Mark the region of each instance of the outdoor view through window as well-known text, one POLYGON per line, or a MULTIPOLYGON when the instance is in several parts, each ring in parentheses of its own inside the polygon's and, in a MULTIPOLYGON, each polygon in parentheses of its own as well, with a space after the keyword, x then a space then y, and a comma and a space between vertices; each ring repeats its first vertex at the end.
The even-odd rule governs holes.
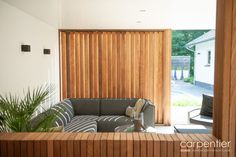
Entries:
POLYGON ((172 46, 172 78, 171 85, 172 117, 172 125, 178 125, 182 124, 186 125, 191 124, 191 126, 204 126, 211 131, 212 121, 212 102, 213 96, 214 74, 215 48, 215 30, 177 30, 173 31, 172 46), (201 104, 208 104, 204 106, 201 104))

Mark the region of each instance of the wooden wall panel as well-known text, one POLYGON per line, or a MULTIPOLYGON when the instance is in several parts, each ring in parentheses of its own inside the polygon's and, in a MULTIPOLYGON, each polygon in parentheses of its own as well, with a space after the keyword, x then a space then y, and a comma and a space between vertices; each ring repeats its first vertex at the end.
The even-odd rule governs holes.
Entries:
POLYGON ((30 157, 38 157, 36 156, 45 157, 107 157, 138 157, 142 156, 147 157, 208 157, 219 157, 222 152, 221 150, 211 149, 213 148, 206 145, 198 149, 196 143, 191 147, 187 147, 180 143, 185 142, 213 142, 217 140, 214 136, 207 134, 167 134, 145 133, 1 133, 0 140, 0 157, 9 157, 13 156, 30 157))
POLYGON ((61 99, 70 98, 144 98, 149 99, 156 104, 156 119, 158 123, 170 124, 170 89, 171 53, 171 30, 165 30, 163 31, 83 31, 60 31, 61 45, 61 99))
POLYGON ((231 141, 231 147, 230 151, 222 151, 222 153, 217 153, 217 155, 227 157, 236 157, 236 142, 235 138, 236 128, 236 71, 236 38, 236 0, 217 0, 217 13, 216 36, 216 49, 215 76, 214 99, 214 119, 213 134, 218 138, 225 141, 231 141))

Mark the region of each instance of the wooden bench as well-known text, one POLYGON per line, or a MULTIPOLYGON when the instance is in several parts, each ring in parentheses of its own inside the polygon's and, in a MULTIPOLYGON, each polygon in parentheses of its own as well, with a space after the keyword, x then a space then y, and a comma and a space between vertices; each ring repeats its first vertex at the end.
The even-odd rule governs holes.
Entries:
POLYGON ((214 148, 201 148, 205 151, 200 151, 195 148, 180 147, 180 143, 183 141, 209 141, 207 142, 218 140, 210 134, 166 134, 144 133, 0 133, 0 157, 188 157, 198 156, 207 157, 215 157, 217 154, 220 155, 221 151, 215 151, 214 148))

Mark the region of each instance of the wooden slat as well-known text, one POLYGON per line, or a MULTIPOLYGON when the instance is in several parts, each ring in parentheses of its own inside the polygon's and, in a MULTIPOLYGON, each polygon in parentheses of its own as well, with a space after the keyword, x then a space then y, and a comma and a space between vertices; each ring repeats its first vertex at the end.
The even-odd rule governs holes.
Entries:
POLYGON ((24 133, 22 134, 23 133, 18 133, 17 136, 14 137, 15 142, 14 145, 14 157, 20 157, 22 152, 24 156, 25 155, 27 154, 24 152, 23 153, 21 149, 21 145, 20 138, 21 140, 23 136, 24 138, 24 133))
POLYGON ((114 143, 113 138, 114 140, 114 134, 112 133, 108 133, 107 148, 108 146, 107 155, 109 157, 113 157, 114 155, 114 143))
POLYGON ((95 134, 90 134, 87 141, 87 157, 93 157, 94 155, 94 142, 95 134))
POLYGON ((84 55, 85 51, 84 53, 85 49, 85 44, 84 33, 80 33, 80 69, 81 81, 79 85, 80 85, 81 91, 81 98, 85 98, 85 62, 84 64, 85 60, 85 53, 84 55))
POLYGON ((173 152, 175 157, 180 157, 180 147, 181 149, 180 145, 180 141, 177 135, 175 134, 169 136, 173 137, 172 138, 174 142, 174 148, 173 152))
MULTIPOLYGON (((174 142, 171 136, 169 135, 165 135, 165 137, 167 141, 167 156, 169 157, 173 157, 174 155, 174 142)), ((189 156, 187 157, 191 157, 193 156, 189 156)))
POLYGON ((99 49, 98 34, 96 31, 94 34, 94 46, 95 44, 94 49, 94 98, 99 98, 99 62, 100 64, 99 55, 99 49))
POLYGON ((68 149, 67 144, 68 146, 68 140, 69 142, 68 138, 71 136, 69 135, 71 134, 67 133, 65 134, 61 137, 60 138, 60 157, 66 157, 69 155, 67 154, 68 150, 66 149, 68 149))
POLYGON ((66 41, 66 34, 65 32, 62 32, 60 33, 61 39, 60 47, 61 45, 60 52, 60 62, 61 76, 60 74, 61 78, 61 86, 62 92, 61 91, 61 95, 62 93, 61 98, 67 98, 67 70, 66 55, 67 51, 66 46, 67 48, 66 41))
POLYGON ((85 69, 85 97, 88 98, 90 97, 90 82, 93 80, 90 80, 90 51, 89 46, 90 48, 89 42, 90 38, 89 37, 89 33, 86 33, 85 36, 85 63, 84 61, 85 69))
POLYGON ((101 145, 101 140, 100 142, 101 138, 101 133, 96 133, 94 140, 94 157, 100 157, 101 153, 100 151, 101 145))
MULTIPOLYGON (((194 157, 194 148, 192 147, 188 147, 187 149, 187 153, 188 157, 194 157)), ((192 142, 193 141, 191 137, 189 135, 185 134, 182 135, 185 137, 185 138, 187 142, 192 142)))
POLYGON ((108 77, 107 81, 106 79, 108 87, 106 88, 108 88, 108 92, 107 97, 112 98, 113 96, 113 89, 112 91, 113 86, 113 82, 112 69, 113 65, 112 60, 112 39, 111 32, 108 32, 108 41, 107 46, 108 44, 107 59, 107 76, 108 74, 107 79, 108 77))
MULTIPOLYGON (((207 157, 207 148, 202 147, 201 150, 201 157, 207 157)), ((197 134, 195 135, 198 139, 198 141, 205 142, 206 141, 201 135, 197 134)))
POLYGON ((147 148, 147 155, 145 156, 149 157, 153 157, 154 155, 154 145, 153 138, 151 133, 147 133, 146 135, 147 145, 146 144, 147 148))
POLYGON ((74 144, 74 140, 77 135, 78 134, 74 133, 72 135, 71 133, 67 140, 67 152, 68 156, 73 157, 74 157, 74 151, 75 149, 74 144))
POLYGON ((120 157, 127 157, 127 137, 126 133, 121 133, 120 136, 120 151, 121 149, 120 153, 120 157))
MULTIPOLYGON (((211 146, 207 149, 210 150, 206 153, 208 153, 208 157, 213 157, 214 155, 214 148, 215 147, 211 146)), ((210 137, 211 136, 206 135, 202 135, 206 140, 210 142, 210 141, 215 140, 210 137)))
POLYGON ((217 0, 217 5, 216 28, 216 43, 215 66, 215 76, 214 99, 214 107, 213 122, 214 120, 213 129, 213 134, 218 138, 224 141, 231 141, 230 152, 223 149, 220 151, 216 151, 215 156, 235 157, 236 153, 235 151, 236 149, 235 132, 236 134, 236 102, 235 104, 236 96, 236 88, 235 79, 236 73, 235 64, 236 58, 235 60, 236 51, 235 53, 236 37, 236 0, 217 0))
POLYGON ((132 57, 135 59, 134 64, 135 78, 132 78, 135 79, 135 93, 135 97, 141 97, 140 91, 140 71, 141 73, 140 68, 140 60, 141 62, 140 53, 140 33, 137 33, 136 31, 135 36, 135 40, 134 38, 135 46, 135 56, 132 57), (136 79, 138 76, 139 78, 139 79, 136 79))
POLYGON ((120 133, 114 133, 114 157, 121 157, 120 153, 121 155, 121 151, 120 138, 121 138, 120 135, 121 137, 120 133))
POLYGON ((146 157, 147 155, 147 142, 145 134, 141 133, 139 133, 140 141, 140 157, 146 157))
POLYGON ((77 134, 75 137, 75 139, 73 143, 73 151, 74 157, 81 157, 81 140, 80 142, 82 135, 83 134, 77 134))
POLYGON ((140 151, 141 153, 140 148, 141 150, 140 145, 140 138, 138 134, 139 133, 133 133, 134 145, 134 156, 136 157, 140 157, 140 151))
POLYGON ((163 134, 159 134, 161 135, 158 135, 160 140, 160 156, 162 157, 163 156, 167 156, 167 140, 163 134))
POLYGON ((95 62, 95 60, 98 60, 95 57, 95 40, 94 38, 95 34, 91 33, 89 35, 89 45, 90 59, 90 63, 89 61, 90 67, 89 71, 90 73, 90 78, 89 76, 90 82, 90 90, 89 88, 90 94, 89 92, 90 96, 88 97, 92 98, 96 97, 94 95, 95 92, 93 92, 95 88, 94 89, 95 83, 95 69, 96 67, 94 66, 95 62))
POLYGON ((154 68, 155 70, 154 61, 154 54, 156 53, 154 48, 155 42, 153 42, 155 37, 154 34, 154 32, 150 32, 149 35, 149 40, 148 38, 149 42, 149 66, 150 70, 149 73, 150 71, 149 76, 149 98, 150 100, 154 100, 154 95, 157 93, 154 93, 154 68))
POLYGON ((154 153, 153 151, 154 157, 161 157, 160 154, 161 151, 159 150, 161 149, 160 146, 160 140, 156 133, 152 133, 152 135, 154 142, 154 153))
POLYGON ((90 133, 84 133, 81 137, 80 149, 81 157, 87 156, 87 146, 88 140, 90 133))
POLYGON ((76 97, 81 97, 81 89, 79 85, 80 85, 81 81, 81 77, 80 72, 81 74, 80 58, 81 56, 80 51, 81 53, 80 48, 80 33, 76 32, 75 35, 75 60, 76 64, 75 62, 76 70, 75 68, 76 74, 76 86, 75 84, 76 88, 75 86, 76 90, 76 97))
MULTIPOLYGON (((180 145, 180 150, 181 148, 180 152, 180 156, 183 157, 187 157, 187 154, 188 156, 186 149, 187 151, 187 149, 186 145, 180 145)), ((186 137, 181 134, 177 134, 178 137, 180 141, 185 142, 188 140, 185 138, 186 137)))
POLYGON ((14 144, 12 140, 15 139, 15 138, 17 135, 18 134, 14 135, 11 137, 9 135, 9 141, 6 141, 2 143, 3 145, 4 143, 5 147, 1 147, 1 151, 4 152, 8 151, 7 152, 7 155, 10 157, 14 157, 14 151, 15 153, 14 148, 14 144))
POLYGON ((172 52, 171 50, 172 34, 171 30, 165 30, 163 36, 163 72, 163 93, 163 106, 162 106, 164 110, 163 123, 166 124, 170 124, 170 94, 171 86, 170 88, 171 76, 171 58, 172 52))
POLYGON ((171 35, 171 30, 159 31, 154 31, 140 32, 136 31, 132 32, 126 31, 110 31, 98 32, 90 30, 92 31, 79 32, 73 31, 60 32, 61 43, 60 59, 61 73, 61 85, 62 99, 75 97, 80 98, 143 98, 150 99, 154 104, 158 105, 158 111, 156 107, 156 119, 158 123, 169 124, 170 100, 170 77, 171 35))
POLYGON ((113 32, 112 33, 112 51, 111 53, 112 57, 111 57, 112 59, 111 64, 112 62, 112 67, 111 74, 112 72, 111 78, 112 82, 111 87, 112 85, 113 98, 117 98, 117 94, 118 90, 116 89, 118 89, 118 85, 117 80, 118 82, 117 71, 118 70, 117 67, 118 64, 117 59, 117 34, 113 32))
POLYGON ((107 157, 107 140, 108 134, 107 133, 103 133, 101 136, 101 157, 107 157))
POLYGON ((122 78, 121 72, 121 68, 122 66, 120 58, 122 50, 121 45, 122 45, 121 42, 121 33, 117 33, 117 80, 118 78, 117 85, 118 86, 117 93, 117 97, 121 97, 122 93, 122 88, 121 84, 122 82, 121 78, 122 78))
POLYGON ((70 75, 69 79, 70 77, 69 83, 70 81, 70 94, 72 98, 75 98, 76 96, 76 71, 77 67, 76 69, 75 53, 75 33, 73 32, 72 31, 69 35, 69 55, 68 53, 69 57, 69 60, 68 60, 70 64, 69 75, 70 75))
MULTIPOLYGON (((193 148, 195 157, 200 157, 201 156, 201 152, 200 148, 197 148, 197 146, 193 146, 195 147, 193 148)), ((197 135, 193 134, 191 136, 190 134, 190 139, 191 137, 192 141, 196 142, 200 140, 195 136, 197 135)))
POLYGON ((235 105, 236 99, 236 63, 235 65, 236 61, 236 1, 234 0, 233 3, 233 16, 232 20, 233 24, 232 25, 233 29, 232 34, 232 46, 231 63, 231 70, 232 68, 231 75, 231 88, 232 86, 230 93, 231 91, 230 110, 230 115, 229 120, 230 118, 229 124, 230 122, 229 129, 229 141, 231 141, 231 149, 229 153, 229 156, 231 157, 236 156, 236 103, 235 105))
MULTIPOLYGON (((46 133, 41 133, 40 135, 39 133, 39 137, 38 135, 34 140, 34 156, 37 157, 42 157, 40 156, 46 153, 42 150, 46 150, 42 147, 45 147, 45 144, 42 144, 41 137, 42 139, 44 135, 45 136, 46 133)), ((60 149, 57 150, 60 152, 60 149)), ((17 153, 17 150, 14 151, 17 153)), ((15 156, 17 156, 16 153, 15 156)), ((57 142, 56 144, 58 144, 57 142)), ((16 147, 15 148, 16 150, 16 147)))
POLYGON ((134 153, 134 146, 133 137, 132 133, 128 133, 127 136, 127 157, 133 157, 134 153))
MULTIPOLYGON (((155 103, 159 104, 163 104, 163 86, 164 88, 163 82, 164 80, 160 77, 158 76, 163 76, 163 62, 164 62, 162 58, 163 58, 162 48, 163 46, 162 42, 163 38, 163 37, 162 33, 155 33, 156 38, 155 43, 156 43, 155 48, 156 46, 156 51, 157 51, 154 57, 155 57, 155 62, 154 66, 156 67, 154 71, 155 71, 154 78, 155 76, 154 85, 155 89, 154 90, 155 93, 161 97, 155 97, 154 100, 155 103)), ((163 112, 158 112, 158 114, 156 116, 158 122, 163 122, 163 112)), ((159 107, 158 105, 158 110, 163 111, 163 106, 161 105, 159 107)), ((156 109, 157 111, 157 108, 156 109)))

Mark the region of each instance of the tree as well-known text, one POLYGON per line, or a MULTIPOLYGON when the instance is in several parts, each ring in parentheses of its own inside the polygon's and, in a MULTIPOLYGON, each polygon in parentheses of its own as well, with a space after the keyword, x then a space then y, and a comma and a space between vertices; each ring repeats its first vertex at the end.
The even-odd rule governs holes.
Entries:
POLYGON ((190 64, 190 76, 194 76, 194 53, 186 49, 185 46, 187 43, 195 39, 205 33, 209 31, 210 30, 175 30, 174 32, 173 30, 172 41, 172 56, 190 56, 191 59, 190 64))

